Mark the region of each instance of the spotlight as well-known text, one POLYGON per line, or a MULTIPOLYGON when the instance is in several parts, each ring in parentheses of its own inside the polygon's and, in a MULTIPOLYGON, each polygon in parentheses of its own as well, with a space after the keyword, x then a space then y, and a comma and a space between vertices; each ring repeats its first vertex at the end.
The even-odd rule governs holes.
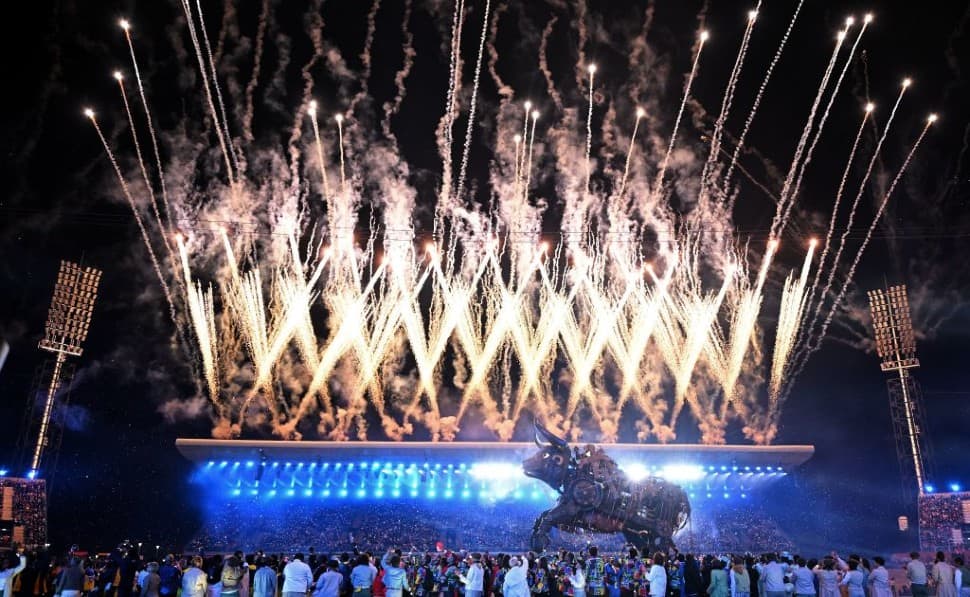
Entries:
POLYGON ((8 469, 3 468, 5 469, 0 469, 0 477, 5 477, 9 473, 8 469))
POLYGON ((957 483, 951 483, 949 487, 952 492, 960 492, 962 489, 961 485, 957 483))
POLYGON ((39 473, 39 471, 35 469, 32 469, 27 472, 27 478, 32 480, 36 479, 39 473))
POLYGON ((925 485, 925 491, 928 493, 933 493, 935 492, 935 488, 932 484, 929 484, 925 485))

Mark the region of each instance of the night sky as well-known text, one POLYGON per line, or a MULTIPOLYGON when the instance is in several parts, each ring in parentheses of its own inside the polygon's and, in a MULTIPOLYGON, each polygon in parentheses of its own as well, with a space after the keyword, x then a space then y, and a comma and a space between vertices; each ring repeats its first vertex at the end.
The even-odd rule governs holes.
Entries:
MULTIPOLYGON (((67 1, 10 3, 3 22, 5 108, 0 133, 4 172, 0 180, 0 335, 12 349, 0 376, 0 464, 15 463, 23 409, 31 401, 31 381, 47 355, 37 350, 60 258, 78 260, 104 270, 100 297, 66 408, 57 417, 65 430, 50 502, 50 531, 54 545, 108 546, 124 538, 177 546, 192 536, 200 522, 188 478, 192 467, 174 450, 175 437, 208 437, 212 426, 205 413, 168 421, 159 405, 197 393, 133 221, 82 107, 90 105, 103 115, 110 139, 127 135, 111 70, 130 67, 118 18, 132 19, 159 129, 170 130, 203 109, 194 59, 172 49, 189 47, 180 8, 175 1, 90 3, 67 1)), ((970 487, 970 372, 965 351, 970 341, 970 263, 970 156, 965 155, 970 132, 970 7, 964 2, 807 2, 751 134, 750 145, 782 171, 786 169, 835 34, 846 16, 873 9, 877 15, 851 68, 828 133, 810 169, 796 215, 801 230, 824 230, 844 151, 857 125, 856 106, 871 98, 884 108, 877 118, 880 125, 904 75, 915 79, 879 165, 883 178, 893 175, 929 111, 941 114, 890 204, 857 274, 848 312, 841 313, 827 340, 801 376, 783 414, 778 443, 812 443, 818 451, 779 499, 793 530, 817 530, 822 540, 904 547, 914 540, 895 533, 896 515, 909 512, 899 502, 899 482, 884 377, 868 344, 864 292, 887 282, 909 284, 922 366, 916 373, 923 389, 938 486, 958 481, 970 487)), ((448 64, 440 34, 451 14, 451 3, 416 0, 411 26, 418 56, 397 128, 405 158, 424 185, 435 185, 440 167, 432 133, 443 108, 448 64)), ((669 62, 673 90, 689 67, 698 14, 704 12, 715 50, 705 54, 694 94, 702 106, 715 114, 743 25, 747 3, 658 2, 649 41, 669 62)), ((292 58, 282 90, 257 89, 257 123, 263 143, 290 130, 278 111, 264 107, 273 99, 292 109, 299 99, 300 71, 310 46, 302 24, 306 2, 277 0, 274 36, 287 36, 292 58)), ((764 3, 731 130, 737 129, 795 4, 788 0, 764 3)), ((359 69, 368 1, 324 1, 324 38, 342 52, 351 69, 359 69)), ((503 75, 521 97, 543 98, 544 84, 535 64, 535 52, 504 19, 497 40, 503 75)), ((371 90, 382 102, 393 89, 393 76, 400 64, 400 1, 384 0, 379 14, 371 90)), ((590 19, 611 32, 634 34, 643 18, 643 2, 589 0, 590 19)), ((774 207, 763 192, 744 180, 735 216, 740 236, 755 237, 769 225, 774 207)), ((598 83, 606 90, 623 69, 612 69, 625 44, 621 36, 610 43, 591 38, 585 52, 599 63, 598 83)), ((242 36, 253 36, 259 2, 244 2, 235 21, 242 36)), ((494 82, 482 76, 480 121, 487 129, 496 94, 494 82)), ((556 39, 561 74, 576 60, 568 35, 556 39)), ((779 183, 760 161, 751 156, 753 176, 777 194, 779 183)), ((487 150, 475 145, 470 177, 485 180, 487 150)), ((204 2, 211 36, 216 36, 222 15, 221 2, 204 2)), ((541 26, 551 8, 530 0, 523 13, 541 26)), ((471 70, 480 17, 475 11, 465 53, 471 70)), ((334 90, 322 75, 314 94, 333 103, 334 90)), ((698 122, 687 120, 685 131, 698 138, 698 122)), ((871 219, 873 200, 866 196, 864 223, 871 219)), ((778 293, 782 277, 774 276, 772 292, 778 293)), ((692 440, 688 423, 681 439, 692 440)), ((268 48, 270 63, 280 57, 268 48)))

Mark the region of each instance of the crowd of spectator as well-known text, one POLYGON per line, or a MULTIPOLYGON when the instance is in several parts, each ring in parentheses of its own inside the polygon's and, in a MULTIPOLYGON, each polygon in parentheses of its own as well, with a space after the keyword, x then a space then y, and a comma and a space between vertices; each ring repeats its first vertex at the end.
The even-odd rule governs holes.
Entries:
POLYGON ((914 551, 901 573, 906 582, 895 582, 883 557, 840 556, 834 552, 812 559, 786 553, 697 555, 672 549, 666 553, 641 554, 631 546, 609 553, 594 545, 543 553, 480 552, 438 547, 432 550, 393 547, 379 551, 358 550, 297 553, 237 552, 226 554, 167 555, 158 561, 141 556, 138 550, 126 542, 108 555, 91 557, 74 550, 62 557, 44 559, 10 551, 0 559, 0 593, 5 597, 894 597, 906 594, 915 597, 970 597, 970 571, 961 555, 938 552, 930 563, 914 551))

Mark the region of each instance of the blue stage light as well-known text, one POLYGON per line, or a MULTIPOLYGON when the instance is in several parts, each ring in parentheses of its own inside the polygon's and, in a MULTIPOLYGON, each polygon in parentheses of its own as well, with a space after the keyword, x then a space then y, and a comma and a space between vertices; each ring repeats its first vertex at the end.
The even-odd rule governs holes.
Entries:
POLYGON ((0 469, 0 477, 5 477, 9 472, 7 469, 0 469))
POLYGON ((449 499, 453 497, 453 491, 449 489, 445 491, 444 496, 445 498, 449 499))
POLYGON ((295 495, 295 490, 291 489, 288 489, 286 493, 287 497, 291 497, 295 495))
POLYGON ((935 492, 935 487, 932 485, 929 484, 925 485, 925 490, 927 493, 931 493, 935 492))
POLYGON ((339 490, 338 495, 339 497, 343 498, 347 497, 348 493, 348 492, 346 488, 341 488, 343 489, 339 490))
POLYGON ((358 489, 356 493, 356 497, 358 498, 362 498, 366 497, 366 490, 362 489, 358 489))
POLYGON ((239 461, 235 461, 233 464, 233 468, 238 468, 241 464, 239 461))
POLYGON ((427 494, 427 497, 430 499, 434 499, 436 496, 436 492, 433 490, 429 490, 427 494))
POLYGON ((36 479, 39 473, 40 472, 35 469, 31 469, 33 470, 28 471, 26 475, 28 479, 32 479, 30 480, 36 479))
POLYGON ((274 497, 276 494, 278 492, 274 489, 273 489, 268 492, 268 496, 270 497, 274 497))
POLYGON ((761 468, 763 467, 757 466, 755 470, 760 472, 763 469, 761 468))
POLYGON ((330 497, 331 493, 332 492, 328 489, 324 489, 321 493, 322 497, 330 497))
POLYGON ((210 467, 215 465, 215 462, 213 461, 209 461, 206 465, 210 467))
POLYGON ((766 470, 770 472, 773 471, 773 467, 769 466, 767 468, 766 466, 766 470))
POLYGON ((738 471, 739 466, 732 466, 732 471, 738 471))
POLYGON ((250 495, 255 496, 257 496, 259 492, 258 491, 257 489, 254 489, 250 490, 250 495))
POLYGON ((308 497, 312 496, 313 492, 312 489, 307 489, 304 491, 304 495, 307 497, 308 497))
POLYGON ((537 491, 532 491, 531 496, 532 500, 539 499, 540 495, 541 494, 537 491))
POLYGON ((398 489, 394 489, 391 494, 393 498, 399 498, 400 496, 401 495, 399 490, 398 489))
POLYGON ((238 496, 241 494, 241 490, 239 489, 233 489, 231 493, 232 496, 238 496))
POLYGON ((246 467, 249 468, 250 468, 254 467, 255 463, 252 461, 247 461, 246 463, 246 467))
POLYGON ((723 495, 724 499, 728 499, 730 498, 730 494, 728 493, 724 493, 723 495))
POLYGON ((746 499, 747 497, 748 496, 744 493, 742 493, 741 496, 742 499, 746 499))
POLYGON ((464 499, 468 499, 470 496, 470 491, 467 489, 466 489, 461 492, 461 497, 464 499))
POLYGON ((228 466, 228 461, 223 461, 220 463, 220 467, 224 467, 228 466))
POLYGON ((274 461, 272 464, 272 467, 278 467, 280 463, 278 461, 274 461))
POLYGON ((375 491, 374 496, 378 498, 382 498, 384 494, 383 490, 379 489, 375 491))
POLYGON ((720 468, 721 471, 726 471, 727 469, 727 467, 722 465, 720 468))
POLYGON ((750 466, 745 466, 744 469, 745 471, 749 471, 751 470, 750 466))
POLYGON ((412 490, 411 492, 410 490, 410 497, 415 498, 418 496, 418 492, 416 490, 412 490))
POLYGON ((707 493, 707 498, 712 498, 712 494, 711 493, 707 493))
POLYGON ((962 489, 960 484, 956 483, 952 483, 949 487, 952 492, 960 492, 962 489))

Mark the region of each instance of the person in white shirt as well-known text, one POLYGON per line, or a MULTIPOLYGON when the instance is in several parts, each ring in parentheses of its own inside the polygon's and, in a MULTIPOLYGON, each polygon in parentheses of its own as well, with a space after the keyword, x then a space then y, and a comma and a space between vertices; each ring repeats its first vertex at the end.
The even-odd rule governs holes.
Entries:
POLYGON ((527 578, 527 565, 519 557, 514 557, 510 559, 511 568, 506 573, 502 589, 503 597, 530 597, 530 589, 527 578))
POLYGON ((11 553, 6 555, 8 559, 6 568, 0 571, 0 597, 13 597, 13 578, 26 568, 26 556, 22 554, 15 554, 11 553), (15 557, 20 559, 14 559, 15 557))
POLYGON ((885 560, 880 556, 877 556, 872 559, 876 565, 869 575, 868 582, 870 589, 870 597, 892 597, 892 591, 889 572, 885 567, 885 560))
POLYGON ((205 597, 208 589, 208 582, 206 573, 201 569, 203 565, 203 560, 201 556, 194 556, 191 560, 190 567, 183 573, 181 583, 181 597, 205 597))
POLYGON ((664 561, 664 557, 659 551, 653 555, 653 563, 648 574, 647 579, 649 586, 649 595, 652 597, 664 597, 666 594, 667 580, 666 571, 663 565, 664 561))
POLYGON ((305 597, 308 591, 313 585, 312 571, 308 565, 303 562, 303 553, 297 553, 292 561, 285 566, 283 571, 284 581, 282 589, 283 597, 305 597))
POLYGON ((970 597, 970 569, 965 564, 965 559, 961 556, 955 556, 954 559, 955 571, 954 575, 955 579, 955 584, 959 597, 970 597))
POLYGON ((568 574, 568 579, 573 591, 573 597, 586 597, 586 580, 584 570, 585 564, 580 561, 575 568, 575 574, 568 574))
POLYGON ((386 597, 402 597, 404 591, 411 591, 407 578, 407 572, 401 565, 401 557, 395 553, 383 568, 384 571, 383 582, 385 586, 386 597))
POLYGON ((477 553, 473 553, 468 557, 471 561, 467 573, 463 575, 459 573, 459 578, 465 586, 465 597, 482 597, 483 593, 484 572, 481 566, 481 554, 477 553))
POLYGON ((774 554, 768 554, 768 563, 764 565, 761 575, 764 588, 764 595, 767 597, 785 597, 785 584, 783 567, 777 561, 777 556, 774 554))
POLYGON ((813 597, 816 595, 815 584, 815 574, 806 565, 805 558, 797 558, 796 565, 792 572, 792 581, 794 585, 794 593, 798 596, 813 597))
POLYGON ((911 593, 913 597, 927 597, 928 592, 927 585, 927 572, 925 564, 919 559, 921 555, 917 552, 910 552, 911 561, 906 566, 907 576, 911 586, 911 593))

